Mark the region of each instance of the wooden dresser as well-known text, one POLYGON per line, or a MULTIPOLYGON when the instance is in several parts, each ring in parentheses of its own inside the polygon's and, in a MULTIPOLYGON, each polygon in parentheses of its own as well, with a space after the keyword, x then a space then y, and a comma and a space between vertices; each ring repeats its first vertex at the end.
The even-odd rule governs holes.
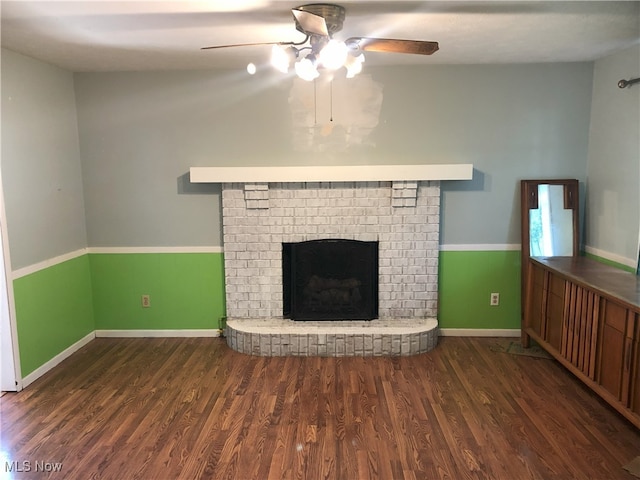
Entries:
POLYGON ((522 337, 524 346, 528 346, 529 338, 533 339, 636 426, 640 429, 640 277, 584 257, 538 257, 529 259, 525 289, 524 318, 522 337))

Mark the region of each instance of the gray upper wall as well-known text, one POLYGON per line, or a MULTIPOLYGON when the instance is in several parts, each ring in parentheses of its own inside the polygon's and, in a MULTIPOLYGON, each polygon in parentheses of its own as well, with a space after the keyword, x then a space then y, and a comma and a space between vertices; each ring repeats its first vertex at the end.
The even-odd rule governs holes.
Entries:
POLYGON ((88 243, 92 246, 214 246, 221 245, 220 186, 189 184, 187 174, 190 166, 314 165, 436 163, 474 163, 474 180, 442 183, 443 210, 441 244, 511 244, 520 242, 519 179, 573 177, 585 182, 593 67, 592 62, 567 64, 366 68, 365 74, 348 82, 335 80, 334 84, 297 82, 261 72, 255 76, 219 71, 173 72, 83 73, 74 74, 87 219, 88 243))
POLYGON ((595 61, 592 109, 588 156, 588 173, 586 219, 586 246, 616 255, 618 260, 632 265, 637 259, 640 230, 640 83, 622 90, 616 85, 620 79, 640 78, 640 45, 595 61))
POLYGON ((73 251, 87 247, 77 121, 73 77, 70 72, 3 49, 1 76, 2 89, 1 126, 2 131, 1 154, 2 177, 12 268, 17 269, 73 251))
POLYGON ((13 268, 19 268, 85 247, 150 246, 221 246, 220 191, 219 185, 191 185, 187 173, 190 166, 241 165, 319 165, 405 163, 474 163, 474 180, 442 183, 443 210, 441 244, 519 244, 519 212, 518 181, 523 178, 573 177, 585 182, 593 67, 592 63, 494 66, 454 66, 371 68, 349 83, 337 81, 333 85, 298 82, 268 74, 249 75, 218 71, 111 73, 72 73, 2 49, 2 172, 13 268))

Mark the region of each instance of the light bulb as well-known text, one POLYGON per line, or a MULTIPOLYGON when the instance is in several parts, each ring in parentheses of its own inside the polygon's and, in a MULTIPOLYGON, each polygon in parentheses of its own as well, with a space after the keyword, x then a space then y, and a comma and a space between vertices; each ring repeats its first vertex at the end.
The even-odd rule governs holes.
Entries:
POLYGON ((313 80, 319 76, 319 72, 318 72, 313 58, 310 59, 308 56, 295 63, 295 69, 296 73, 300 78, 304 80, 309 81, 313 80))
POLYGON ((365 59, 363 54, 356 56, 348 55, 344 65, 347 70, 346 78, 352 78, 356 75, 362 71, 362 64, 365 59))
POLYGON ((256 72, 256 68, 255 64, 251 63, 250 62, 247 66, 247 71, 250 75, 254 75, 256 72))
POLYGON ((344 42, 342 42, 332 39, 323 47, 319 54, 319 61, 324 67, 331 70, 335 70, 343 66, 347 58, 348 50, 344 42))
POLYGON ((273 45, 272 49, 271 58, 271 63, 274 68, 279 71, 283 73, 287 73, 289 68, 290 58, 285 49, 278 45, 273 45))

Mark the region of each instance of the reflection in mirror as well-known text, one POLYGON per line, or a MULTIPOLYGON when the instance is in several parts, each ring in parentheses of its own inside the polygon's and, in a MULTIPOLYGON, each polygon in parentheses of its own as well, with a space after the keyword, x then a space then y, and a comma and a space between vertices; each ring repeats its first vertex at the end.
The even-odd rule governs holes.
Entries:
POLYGON ((573 256, 573 210, 564 208, 564 185, 539 184, 538 189, 538 209, 529 209, 530 235, 530 256, 573 256))

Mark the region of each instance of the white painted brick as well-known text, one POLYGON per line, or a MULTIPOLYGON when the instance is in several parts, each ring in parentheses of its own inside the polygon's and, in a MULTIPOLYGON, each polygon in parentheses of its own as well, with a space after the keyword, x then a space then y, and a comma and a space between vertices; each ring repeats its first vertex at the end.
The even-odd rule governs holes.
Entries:
MULTIPOLYGON (((237 260, 247 260, 253 258, 253 256, 252 252, 247 252, 246 250, 244 251, 240 251, 235 253, 237 260)), ((226 247, 225 249, 225 259, 226 257, 226 247)))
POLYGON ((235 268, 242 269, 248 268, 248 261, 246 260, 235 260, 233 264, 235 268))
POLYGON ((401 192, 400 196, 403 198, 416 198, 417 194, 417 190, 415 189, 410 189, 405 187, 401 192))
POLYGON ((420 266, 411 265, 406 268, 406 272, 407 274, 416 275, 420 275, 425 273, 425 269, 421 266, 420 266))
MULTIPOLYGON (((391 259, 391 262, 392 268, 400 268, 405 267, 409 265, 409 259, 405 257, 396 257, 391 259)), ((399 251, 400 255, 403 252, 399 251)))
POLYGON ((439 195, 437 196, 427 196, 426 199, 426 205, 431 206, 440 206, 440 197, 439 195))
POLYGON ((256 200, 268 198, 268 192, 266 191, 250 190, 246 190, 245 193, 245 200, 256 200))
POLYGON ((246 215, 246 210, 243 208, 233 207, 223 207, 223 215, 230 218, 237 217, 242 217, 246 215))
POLYGON ((259 252, 259 259, 262 260, 269 260, 267 261, 276 260, 280 260, 281 258, 281 254, 279 251, 265 250, 259 252))
POLYGON ((407 206, 391 211, 391 182, 372 182, 369 186, 359 182, 356 189, 349 181, 335 184, 304 185, 304 190, 294 191, 303 185, 289 184, 270 184, 263 187, 235 185, 235 189, 223 188, 223 212, 237 217, 223 217, 224 228, 225 252, 241 262, 225 262, 225 274, 236 276, 227 278, 227 310, 230 317, 249 313, 259 316, 280 316, 282 311, 281 243, 321 238, 348 238, 380 242, 379 301, 380 315, 408 316, 433 310, 433 305, 424 305, 427 301, 437 302, 437 258, 439 246, 439 214, 429 217, 440 202, 439 182, 435 185, 420 183, 419 192, 414 188, 416 182, 402 182, 402 195, 419 196, 419 207, 407 206), (264 201, 253 206, 270 206, 271 210, 266 209, 244 210, 244 192, 250 200, 264 201), (419 248, 426 243, 437 252, 431 258, 419 248), (236 290, 249 288, 250 292, 242 292, 254 297, 238 299, 236 290), (246 240, 241 248, 230 246, 240 238, 246 240), (416 307, 404 308, 402 303, 419 301, 416 307), (426 262, 432 262, 433 276, 427 271, 426 262), (428 284, 420 281, 434 276, 435 282, 428 284), (254 302, 252 309, 242 303, 247 301, 254 302), (254 269, 246 266, 257 266, 260 275, 255 275, 254 269), (396 250, 388 251, 392 241, 396 250), (415 297, 426 293, 425 299, 415 297), (427 294, 436 295, 432 300, 427 294), (237 300, 235 306, 228 303, 237 300))
POLYGON ((238 252, 246 250, 246 245, 238 243, 233 243, 229 244, 225 244, 224 248, 226 253, 227 252, 238 252))

